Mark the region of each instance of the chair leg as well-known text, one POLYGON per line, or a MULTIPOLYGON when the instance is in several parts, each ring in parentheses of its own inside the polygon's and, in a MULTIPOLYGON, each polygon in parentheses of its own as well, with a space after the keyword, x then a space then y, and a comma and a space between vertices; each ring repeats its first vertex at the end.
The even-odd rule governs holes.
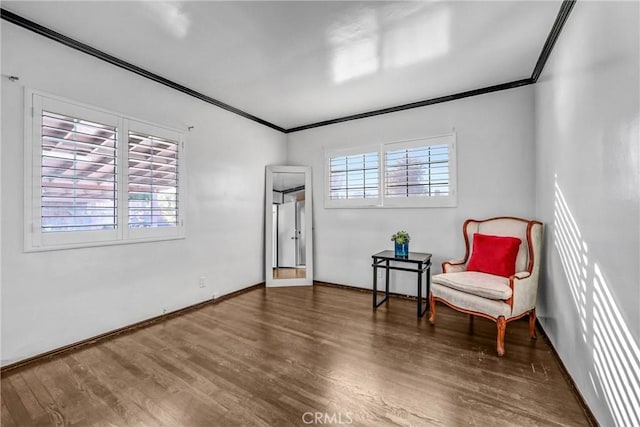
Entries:
POLYGON ((473 334, 474 332, 474 315, 470 314, 469 317, 469 334, 473 334))
POLYGON ((504 316, 500 316, 497 320, 497 350, 498 356, 503 356, 505 352, 504 347, 504 340, 506 329, 506 320, 504 316))
POLYGON ((436 303, 435 298, 434 298, 432 293, 429 293, 429 306, 430 314, 429 321, 431 325, 435 324, 435 320, 436 312, 435 307, 436 309, 436 303))
POLYGON ((536 312, 534 307, 529 313, 529 329, 530 335, 532 339, 537 339, 537 336, 535 327, 536 317, 536 312))

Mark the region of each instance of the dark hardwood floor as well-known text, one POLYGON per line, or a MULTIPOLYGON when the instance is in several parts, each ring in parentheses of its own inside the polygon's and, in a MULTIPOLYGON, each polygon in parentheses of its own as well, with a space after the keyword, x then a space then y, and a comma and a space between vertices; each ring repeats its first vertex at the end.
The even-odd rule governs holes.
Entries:
POLYGON ((415 301, 392 297, 387 305, 371 311, 371 293, 318 285, 311 287, 257 289, 156 324, 28 366, 7 372, 1 379, 2 426, 58 425, 195 426, 258 425, 265 426, 320 425, 502 426, 555 425, 588 425, 588 420, 544 340, 530 341, 527 320, 513 322, 508 325, 505 339, 506 355, 499 359, 495 352, 496 324, 475 318, 471 334, 469 317, 439 304, 436 327, 415 316, 415 301))
POLYGON ((290 268, 284 268, 273 268, 273 278, 276 279, 302 278, 306 277, 306 267, 290 268))

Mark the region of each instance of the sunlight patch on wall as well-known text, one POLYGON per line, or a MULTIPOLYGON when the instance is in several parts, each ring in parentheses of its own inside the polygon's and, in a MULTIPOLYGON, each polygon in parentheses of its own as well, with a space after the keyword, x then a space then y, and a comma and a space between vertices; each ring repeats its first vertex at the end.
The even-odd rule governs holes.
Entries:
POLYGON ((587 246, 583 240, 574 218, 568 206, 565 198, 558 184, 556 174, 555 181, 554 216, 555 228, 554 244, 559 254, 565 274, 568 280, 571 293, 580 317, 581 331, 583 340, 587 343, 586 299, 587 269, 588 265, 587 246))
POLYGON ((615 166, 611 168, 610 173, 613 174, 611 180, 616 184, 611 187, 622 200, 630 200, 628 201, 640 200, 640 126, 640 114, 636 113, 632 119, 626 122, 620 124, 614 135, 616 144, 620 149, 608 154, 612 157, 612 162, 615 166))
POLYGON ((593 351, 596 373, 602 386, 607 403, 618 426, 640 426, 640 350, 620 312, 607 285, 599 266, 594 264, 594 302, 593 306, 594 324, 594 347, 593 351))
POLYGON ((591 354, 585 356, 593 358, 593 369, 587 374, 598 396, 605 401, 614 420, 616 426, 640 426, 640 349, 629 328, 612 294, 611 289, 599 264, 589 260, 587 246, 560 186, 556 174, 555 179, 554 219, 554 245, 557 249, 580 320, 582 338, 591 350, 591 354))

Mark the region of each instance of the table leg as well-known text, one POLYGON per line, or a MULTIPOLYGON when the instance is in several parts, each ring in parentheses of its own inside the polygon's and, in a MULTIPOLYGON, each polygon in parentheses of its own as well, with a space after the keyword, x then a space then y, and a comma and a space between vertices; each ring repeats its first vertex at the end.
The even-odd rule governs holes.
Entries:
MULTIPOLYGON (((418 264, 418 286, 417 309, 417 316, 422 318, 427 311, 429 306, 428 301, 425 304, 424 310, 422 307, 422 275, 424 271, 429 271, 428 264, 423 271, 422 263, 418 264)), ((427 275, 427 297, 429 292, 429 275, 427 275)))
MULTIPOLYGON (((388 284, 387 282, 385 296, 381 301, 377 301, 377 275, 378 265, 379 261, 374 258, 373 265, 373 308, 375 309, 381 305, 388 300, 389 293, 388 284)), ((389 273, 387 268, 387 279, 389 273)), ((387 263, 388 266, 388 260, 387 263)))
POLYGON ((377 298, 377 261, 374 257, 373 266, 373 306, 374 310, 377 306, 377 302, 376 304, 377 298))
POLYGON ((385 300, 388 299, 389 295, 389 260, 386 260, 386 264, 385 287, 385 300))

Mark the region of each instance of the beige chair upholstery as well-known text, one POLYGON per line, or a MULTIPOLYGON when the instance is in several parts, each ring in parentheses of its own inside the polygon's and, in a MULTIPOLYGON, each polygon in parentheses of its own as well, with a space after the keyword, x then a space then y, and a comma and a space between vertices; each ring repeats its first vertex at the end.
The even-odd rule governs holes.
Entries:
POLYGON ((444 262, 442 266, 443 273, 432 276, 429 299, 431 324, 435 323, 436 301, 440 301, 459 311, 487 318, 496 322, 498 327, 497 352, 501 357, 504 353, 504 338, 507 322, 529 315, 529 326, 531 337, 535 339, 535 311, 540 263, 540 256, 542 241, 542 223, 513 217, 501 217, 482 220, 466 220, 463 226, 463 234, 466 246, 466 252, 464 258, 460 260, 444 262), (509 278, 473 271, 466 271, 467 264, 472 254, 474 233, 498 236, 518 237, 521 241, 516 260, 516 273, 509 278))

